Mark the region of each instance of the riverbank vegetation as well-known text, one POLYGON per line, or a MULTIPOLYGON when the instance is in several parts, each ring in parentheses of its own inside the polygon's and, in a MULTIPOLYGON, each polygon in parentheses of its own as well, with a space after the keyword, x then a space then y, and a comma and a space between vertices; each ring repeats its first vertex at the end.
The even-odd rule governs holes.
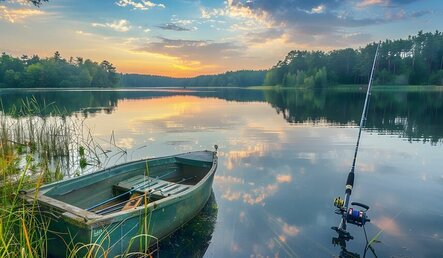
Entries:
POLYGON ((2 109, 0 113, 0 228, 0 257, 46 257, 47 239, 46 234, 49 221, 39 216, 39 208, 37 203, 26 203, 18 196, 23 189, 38 188, 42 185, 60 180, 67 176, 74 176, 88 170, 87 166, 93 165, 97 157, 96 145, 90 137, 84 137, 82 124, 65 117, 61 111, 53 105, 39 103, 34 98, 23 100, 21 106, 15 106, 6 112, 2 109), (72 175, 61 171, 73 171, 72 175))
MULTIPOLYGON (((327 52, 319 51, 306 51, 296 50, 289 52, 287 56, 268 71, 264 81, 264 85, 278 85, 292 87, 323 87, 336 84, 367 84, 369 77, 374 56, 377 46, 375 42, 358 49, 349 48, 327 52)), ((437 31, 433 33, 419 31, 417 35, 411 36, 405 39, 392 40, 388 39, 381 43, 375 76, 375 83, 386 85, 443 85, 443 33, 437 31)))
POLYGON ((116 68, 109 62, 105 60, 100 63, 95 62, 89 59, 84 60, 82 57, 70 57, 68 60, 62 57, 59 52, 55 52, 52 57, 42 58, 36 55, 30 57, 26 55, 19 57, 14 57, 5 53, 0 56, 0 88, 36 88, 79 87, 114 87, 117 85, 119 78, 116 72, 116 68))

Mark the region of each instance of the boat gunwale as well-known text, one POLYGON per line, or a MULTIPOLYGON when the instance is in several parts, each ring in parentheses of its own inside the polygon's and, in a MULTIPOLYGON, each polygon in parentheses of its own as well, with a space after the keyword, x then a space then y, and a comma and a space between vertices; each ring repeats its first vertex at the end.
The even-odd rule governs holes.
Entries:
POLYGON ((115 168, 136 163, 138 162, 172 158, 194 153, 212 153, 212 166, 206 174, 197 184, 193 185, 188 189, 175 195, 172 195, 150 203, 146 206, 140 206, 136 208, 104 215, 99 215, 95 213, 61 201, 45 195, 45 193, 60 183, 64 183, 79 179, 79 177, 70 178, 68 179, 42 186, 40 189, 32 189, 20 196, 28 202, 33 202, 37 200, 39 204, 52 208, 56 208, 58 212, 61 212, 61 216, 68 216, 72 219, 73 215, 79 218, 83 227, 94 228, 94 225, 100 226, 111 223, 120 221, 122 219, 126 219, 130 217, 138 216, 148 208, 150 212, 168 205, 168 203, 173 204, 177 200, 187 195, 195 189, 206 183, 209 177, 210 177, 215 173, 218 162, 217 152, 215 151, 203 150, 205 151, 197 151, 178 154, 161 157, 143 159, 116 165, 93 173, 87 174, 80 177, 86 177, 106 173, 115 168), (35 193, 37 190, 37 196, 35 193))

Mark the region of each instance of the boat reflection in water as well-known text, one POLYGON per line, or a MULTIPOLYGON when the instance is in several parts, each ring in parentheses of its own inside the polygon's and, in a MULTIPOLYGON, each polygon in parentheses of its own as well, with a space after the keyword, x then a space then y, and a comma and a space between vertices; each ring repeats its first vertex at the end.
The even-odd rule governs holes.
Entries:
POLYGON ((171 235, 159 243, 159 248, 153 257, 203 257, 207 250, 211 242, 217 219, 218 208, 214 193, 212 193, 208 201, 200 213, 190 221, 171 235))

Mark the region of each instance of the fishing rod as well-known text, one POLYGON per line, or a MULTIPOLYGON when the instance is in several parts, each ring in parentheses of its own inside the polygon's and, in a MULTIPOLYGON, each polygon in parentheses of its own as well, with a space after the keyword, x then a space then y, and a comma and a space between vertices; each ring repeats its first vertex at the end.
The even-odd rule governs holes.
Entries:
POLYGON ((363 109, 361 116, 357 141, 355 148, 352 165, 349 174, 348 173, 345 189, 345 196, 343 200, 339 197, 334 199, 334 205, 338 209, 334 212, 342 216, 338 227, 332 227, 338 234, 338 238, 333 238, 333 243, 341 246, 343 251, 347 252, 346 249, 346 241, 353 239, 353 238, 347 230, 347 223, 356 225, 360 227, 364 227, 365 223, 370 221, 366 213, 370 206, 357 202, 352 202, 351 205, 359 206, 363 210, 355 209, 349 206, 350 198, 353 190, 355 174, 355 166, 360 143, 361 133, 367 119, 367 115, 370 97, 371 93, 371 89, 375 67, 379 51, 380 43, 378 43, 372 66, 371 72, 370 76, 363 109))

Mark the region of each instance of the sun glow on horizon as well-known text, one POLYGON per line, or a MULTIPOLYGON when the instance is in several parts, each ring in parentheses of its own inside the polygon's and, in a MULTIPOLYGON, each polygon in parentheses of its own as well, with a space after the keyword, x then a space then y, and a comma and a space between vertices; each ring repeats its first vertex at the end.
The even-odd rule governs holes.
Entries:
POLYGON ((333 0, 326 0, 319 4, 303 1, 295 3, 288 0, 275 2, 275 8, 271 8, 263 2, 246 0, 232 1, 174 1, 162 2, 157 0, 147 1, 81 1, 45 2, 38 8, 23 0, 0 1, 0 51, 17 56, 28 55, 51 56, 55 51, 59 51, 65 59, 78 56, 96 61, 108 60, 116 66, 118 72, 146 74, 176 77, 191 77, 208 74, 220 74, 228 71, 269 69, 285 56, 291 50, 327 50, 363 46, 371 42, 388 38, 403 38, 425 28, 429 31, 435 31, 443 26, 443 20, 438 18, 438 13, 432 11, 442 6, 441 2, 434 0, 424 3, 417 1, 398 2, 395 8, 385 0, 371 0, 343 1, 338 4, 333 0))

